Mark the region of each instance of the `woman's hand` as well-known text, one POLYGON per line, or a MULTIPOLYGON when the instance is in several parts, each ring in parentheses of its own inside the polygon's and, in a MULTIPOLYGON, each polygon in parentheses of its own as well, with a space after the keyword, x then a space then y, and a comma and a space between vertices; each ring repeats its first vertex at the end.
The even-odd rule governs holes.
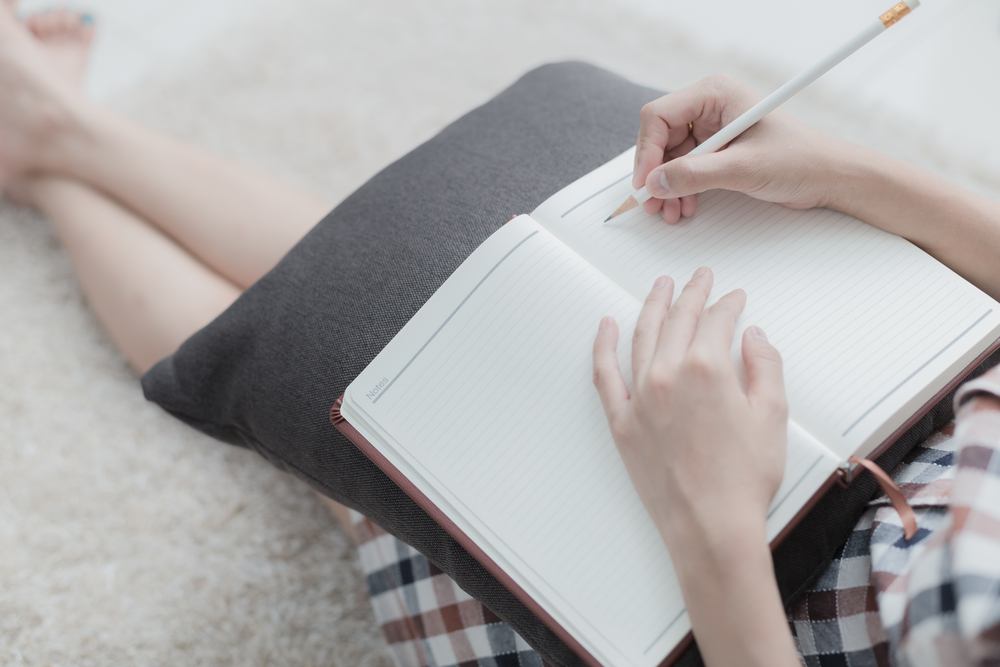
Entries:
POLYGON ((698 271, 671 307, 674 286, 668 277, 659 277, 646 300, 635 326, 632 356, 633 390, 628 392, 616 357, 618 330, 613 318, 603 319, 594 346, 594 378, 614 438, 636 488, 670 548, 690 538, 690 531, 727 530, 732 519, 741 525, 754 525, 763 540, 766 511, 781 481, 784 467, 787 412, 780 355, 767 341, 760 329, 751 326, 743 336, 743 355, 746 366, 747 390, 742 389, 728 354, 736 323, 747 298, 741 289, 726 295, 710 308, 704 309, 714 280, 710 269, 698 271))
POLYGON ((746 330, 741 352, 746 366, 747 389, 742 389, 728 355, 736 324, 747 300, 742 290, 733 291, 705 310, 714 279, 710 270, 700 268, 672 306, 673 282, 667 277, 658 278, 642 309, 635 328, 632 355, 633 389, 628 392, 617 359, 618 330, 614 319, 603 318, 594 346, 594 378, 612 433, 633 482, 671 554, 698 643, 707 665, 798 665, 798 661, 777 590, 766 535, 766 511, 783 477, 787 416, 781 357, 756 326, 746 330))
POLYGON ((810 127, 778 108, 716 153, 690 156, 686 154, 762 99, 756 93, 729 76, 715 75, 687 88, 665 96, 642 107, 632 186, 645 187, 653 197, 643 204, 647 213, 659 212, 670 225, 696 212, 696 194, 713 188, 740 191, 758 199, 801 209, 821 206, 843 212, 914 243, 996 299, 1000 299, 1000 273, 996 269, 1000 243, 1000 203, 968 191, 911 164, 856 144, 836 139, 810 127))
POLYGON ((717 188, 744 192, 758 199, 780 203, 793 208, 807 208, 829 205, 835 185, 836 164, 847 156, 851 146, 806 125, 780 109, 773 112, 714 154, 684 156, 757 103, 762 97, 730 76, 714 75, 698 83, 648 103, 641 109, 633 182, 635 189, 644 186, 653 197, 643 205, 647 213, 660 210, 664 219, 670 224, 695 213, 697 193, 717 188))

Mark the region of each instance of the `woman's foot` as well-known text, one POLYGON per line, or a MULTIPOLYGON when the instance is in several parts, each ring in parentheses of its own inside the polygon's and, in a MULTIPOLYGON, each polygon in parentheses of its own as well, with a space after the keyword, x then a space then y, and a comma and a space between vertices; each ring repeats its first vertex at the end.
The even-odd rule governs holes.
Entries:
MULTIPOLYGON (((16 19, 10 5, 4 2, 0 7, 0 186, 22 179, 34 172, 47 169, 52 146, 57 142, 83 98, 67 70, 70 66, 68 40, 60 38, 58 48, 52 48, 38 39, 27 27, 16 19)), ((49 31, 47 39, 56 31, 49 31)))
POLYGON ((94 35, 93 21, 89 15, 65 10, 43 12, 26 18, 24 24, 36 38, 51 62, 67 81, 76 87, 81 88, 86 65, 94 35))
POLYGON ((9 2, 0 3, 0 184, 7 198, 19 203, 30 205, 26 183, 33 173, 44 171, 52 167, 47 158, 51 148, 70 123, 74 109, 83 100, 80 91, 83 73, 93 36, 92 21, 85 15, 64 11, 48 12, 31 17, 22 23, 16 20, 9 2))

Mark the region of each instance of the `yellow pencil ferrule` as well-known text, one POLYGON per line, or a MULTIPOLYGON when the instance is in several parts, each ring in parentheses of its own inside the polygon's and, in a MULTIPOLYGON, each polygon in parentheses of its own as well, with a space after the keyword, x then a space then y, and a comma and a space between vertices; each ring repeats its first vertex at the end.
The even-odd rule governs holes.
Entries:
POLYGON ((886 29, 887 29, 899 21, 911 11, 908 5, 904 2, 900 2, 884 13, 879 18, 886 29))

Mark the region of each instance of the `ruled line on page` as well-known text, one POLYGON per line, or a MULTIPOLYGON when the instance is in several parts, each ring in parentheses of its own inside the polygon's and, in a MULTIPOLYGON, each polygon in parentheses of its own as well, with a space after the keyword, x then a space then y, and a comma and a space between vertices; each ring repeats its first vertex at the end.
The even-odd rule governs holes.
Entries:
POLYGON ((529 234, 516 245, 493 266, 488 273, 484 276, 433 334, 382 391, 372 402, 373 404, 379 401, 388 391, 396 381, 407 369, 425 349, 479 288, 496 270, 506 259, 531 238, 539 232, 535 231, 529 234))
POLYGON ((842 437, 846 435, 866 417, 893 394, 902 387, 921 371, 956 343, 980 323, 994 311, 991 308, 943 348, 919 367, 872 406, 844 431, 842 437))
MULTIPOLYGON (((448 344, 477 334, 473 332, 485 330, 492 336, 502 328, 500 318, 508 302, 517 298, 524 282, 535 278, 539 283, 550 284, 552 272, 558 269, 563 263, 551 258, 554 248, 541 245, 529 253, 510 271, 508 276, 497 281, 491 293, 479 292, 480 302, 474 312, 463 311, 464 322, 451 335, 451 339, 427 362, 434 368, 437 381, 425 386, 424 391, 433 393, 441 391, 455 369, 469 366, 471 351, 462 346, 459 353, 448 348, 448 344), (547 274, 532 273, 530 267, 540 262, 545 262, 547 274), (497 304, 494 308, 489 304, 497 304)), ((414 411, 422 409, 417 402, 403 398, 399 405, 401 419, 408 422, 414 417, 414 411)), ((437 342, 442 344, 442 339, 438 337, 437 342)))
MULTIPOLYGON (((898 380, 901 375, 886 376, 884 382, 867 384, 864 388, 860 387, 855 392, 842 392, 839 397, 831 397, 821 410, 823 414, 842 414, 845 418, 845 422, 878 397, 885 394, 898 380)), ((920 336, 897 347, 895 356, 916 360, 926 358, 957 335, 959 327, 946 325, 942 322, 932 326, 923 325, 920 329, 920 336)), ((959 322, 969 321, 970 309, 978 309, 981 303, 971 304, 969 295, 954 295, 954 290, 950 290, 938 300, 939 304, 949 298, 962 302, 949 305, 940 314, 940 319, 953 318, 959 322)), ((852 361, 856 366, 867 369, 877 377, 891 372, 894 365, 891 360, 887 360, 884 354, 873 352, 852 361)), ((920 318, 909 317, 907 313, 894 317, 899 323, 901 329, 915 330, 920 318)))
POLYGON ((584 204, 630 177, 632 174, 631 172, 592 194, 572 207, 559 217, 564 218, 578 208, 584 204))

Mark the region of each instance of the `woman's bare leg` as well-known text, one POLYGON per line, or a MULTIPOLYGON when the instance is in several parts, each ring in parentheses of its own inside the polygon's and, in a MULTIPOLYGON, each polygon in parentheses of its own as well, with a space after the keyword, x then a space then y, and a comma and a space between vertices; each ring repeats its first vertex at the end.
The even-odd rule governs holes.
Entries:
POLYGON ((330 209, 327 204, 296 188, 234 162, 154 133, 87 100, 76 85, 69 83, 53 66, 43 47, 5 6, 0 8, 0 176, 6 183, 19 182, 35 174, 53 174, 90 185, 150 222, 212 269, 243 289, 261 277, 330 209))
POLYGON ((331 209, 329 205, 281 181, 252 170, 240 164, 156 134, 103 108, 87 104, 81 105, 54 145, 48 170, 88 183, 136 211, 225 277, 244 289, 261 277, 331 209))
MULTIPOLYGON (((209 323, 238 297, 241 290, 208 268, 167 237, 112 200, 83 184, 55 176, 32 178, 23 188, 22 195, 51 220, 71 260, 88 302, 119 349, 140 374, 173 351, 192 334, 209 323)), ((357 539, 347 508, 322 495, 317 494, 355 543, 357 539)))
MULTIPOLYGON (((140 372, 174 351, 185 339, 216 317, 238 297, 242 288, 258 279, 326 210, 326 206, 282 184, 206 154, 158 138, 132 126, 149 144, 165 144, 168 152, 195 169, 191 179, 205 178, 223 189, 218 199, 203 186, 197 193, 208 200, 209 216, 190 203, 175 211, 192 215, 205 229, 200 230, 188 220, 177 221, 160 211, 158 225, 224 265, 228 264, 235 278, 227 279, 127 207, 84 182, 17 166, 31 163, 30 150, 43 143, 0 128, 0 170, 9 194, 47 214, 70 257, 89 303, 127 360, 140 372), (239 218, 248 214, 244 198, 229 207, 224 196, 252 186, 252 196, 275 207, 290 206, 291 215, 239 218), (225 234, 212 234, 219 223, 258 241, 237 249, 215 247, 226 242, 225 234), (250 260, 254 266, 242 267, 239 262, 250 260)), ((0 54, 0 82, 29 83, 58 96, 69 95, 68 88, 78 88, 93 33, 89 22, 70 12, 55 12, 29 18, 26 23, 35 40, 22 40, 20 50, 0 54), (4 68, 12 63, 28 75, 13 75, 4 68), (31 59, 42 56, 49 60, 47 69, 31 59), (31 81, 31 72, 42 77, 41 83, 31 81)), ((346 507, 320 496, 353 540, 357 541, 346 507)), ((42 128, 53 118, 43 103, 40 116, 42 128)), ((13 102, 10 89, 0 92, 0 106, 13 102)), ((152 187, 151 202, 170 196, 152 187)), ((171 188, 196 187, 175 178, 171 188)), ((6 27, 0 14, 0 37, 6 27)))
POLYGON ((23 190, 30 202, 51 220, 69 256, 88 302, 121 352, 136 370, 143 373, 159 360, 173 353, 184 340, 218 316, 239 296, 241 290, 204 265, 173 241, 122 206, 86 185, 57 176, 44 176, 30 180, 23 190))

